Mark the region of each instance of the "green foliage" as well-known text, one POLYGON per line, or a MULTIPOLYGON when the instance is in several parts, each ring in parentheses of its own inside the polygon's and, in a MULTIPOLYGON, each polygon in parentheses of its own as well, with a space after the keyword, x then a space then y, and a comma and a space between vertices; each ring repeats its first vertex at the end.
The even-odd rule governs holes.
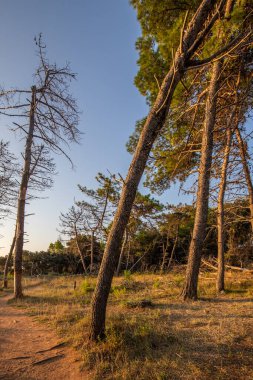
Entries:
POLYGON ((123 274, 124 272, 124 279, 129 281, 130 279, 131 281, 131 276, 132 276, 131 272, 128 270, 124 270, 123 274))
POLYGON ((67 253, 63 252, 59 253, 42 252, 36 252, 24 251, 23 256, 23 268, 24 274, 33 275, 42 275, 52 273, 56 274, 71 273, 82 273, 82 268, 79 257, 71 253, 67 253))
POLYGON ((93 283, 92 285, 88 279, 84 279, 86 280, 83 280, 80 286, 80 290, 82 294, 86 294, 93 291, 94 289, 93 283))
POLYGON ((62 253, 64 250, 64 246, 60 240, 58 240, 54 243, 50 243, 48 250, 48 252, 53 253, 62 253))
POLYGON ((113 286, 111 290, 111 291, 115 297, 115 298, 119 299, 120 298, 126 294, 127 290, 125 286, 113 286))
POLYGON ((154 283, 153 284, 153 288, 158 289, 160 288, 161 284, 161 283, 160 279, 155 279, 154 283))
MULTIPOLYGON (((200 157, 199 152, 201 144, 201 135, 199 131, 203 122, 204 102, 200 103, 199 95, 207 88, 209 79, 209 65, 195 71, 188 71, 175 90, 173 97, 169 115, 154 145, 145 170, 146 179, 144 184, 152 191, 160 194, 169 188, 176 181, 184 182, 198 166, 200 157)), ((148 104, 152 105, 156 98, 160 87, 164 78, 172 64, 173 57, 178 47, 186 13, 188 10, 187 24, 200 4, 200 0, 190 2, 167 0, 163 1, 155 0, 132 0, 131 4, 136 10, 142 33, 135 44, 139 54, 138 62, 139 70, 135 78, 135 84, 141 94, 145 96, 148 104)), ((209 57, 242 32, 252 21, 252 1, 239 1, 234 3, 234 10, 228 19, 222 15, 216 22, 207 37, 198 50, 194 60, 200 60, 209 57)), ((136 122, 136 127, 127 144, 127 150, 133 154, 139 138, 145 119, 136 122)), ((225 62, 226 71, 234 58, 229 55, 224 58, 225 62)), ((224 72, 224 78, 228 78, 230 73, 224 72)))

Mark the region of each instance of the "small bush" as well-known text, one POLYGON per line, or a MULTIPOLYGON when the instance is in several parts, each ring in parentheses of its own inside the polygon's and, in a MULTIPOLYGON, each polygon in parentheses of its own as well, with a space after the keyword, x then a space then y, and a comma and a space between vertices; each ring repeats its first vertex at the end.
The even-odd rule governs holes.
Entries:
POLYGON ((94 289, 94 288, 90 282, 86 279, 84 280, 83 280, 80 286, 80 290, 82 294, 86 294, 93 291, 94 289))

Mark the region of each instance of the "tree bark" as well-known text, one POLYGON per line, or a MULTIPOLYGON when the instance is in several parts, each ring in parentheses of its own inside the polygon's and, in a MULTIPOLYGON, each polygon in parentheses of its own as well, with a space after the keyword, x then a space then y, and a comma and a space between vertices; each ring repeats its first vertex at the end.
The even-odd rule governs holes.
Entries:
POLYGON ((198 277, 201 260, 201 257, 207 222, 209 193, 210 173, 212 161, 213 141, 213 133, 216 117, 216 111, 217 95, 219 88, 219 78, 221 71, 222 64, 220 61, 216 61, 213 65, 212 73, 206 105, 205 115, 205 119, 202 138, 201 159, 199 169, 198 187, 196 205, 196 211, 192 239, 190 245, 186 276, 184 287, 182 294, 184 300, 189 299, 197 300, 197 295, 198 277))
POLYGON ((94 231, 92 231, 91 236, 91 250, 90 265, 90 272, 94 271, 93 270, 94 260, 94 231))
POLYGON ((4 270, 3 283, 3 288, 7 289, 8 287, 8 277, 9 267, 13 252, 15 244, 16 238, 16 230, 15 228, 15 232, 10 249, 10 250, 6 259, 5 264, 4 270))
POLYGON ((129 239, 128 243, 127 254, 126 269, 127 270, 128 270, 130 258, 131 244, 131 240, 129 239))
POLYGON ((169 111, 172 98, 175 88, 183 76, 187 68, 187 63, 197 47, 192 48, 194 43, 211 11, 215 9, 216 1, 203 0, 187 29, 183 35, 182 43, 176 52, 172 67, 167 74, 164 79, 155 102, 147 117, 145 124, 142 131, 125 181, 123 187, 118 206, 108 238, 98 276, 96 288, 93 296, 91 312, 90 339, 96 341, 105 337, 105 326, 106 308, 112 280, 115 269, 118 262, 123 235, 129 219, 136 192, 154 142, 164 124, 169 111), (187 52, 191 50, 191 55, 187 52))
POLYGON ((26 141, 26 145, 24 161, 24 166, 21 181, 19 194, 17 211, 16 232, 16 241, 14 251, 14 298, 20 298, 23 296, 22 289, 22 261, 24 238, 24 232, 25 210, 26 198, 29 180, 30 176, 31 160, 31 151, 33 140, 35 121, 36 97, 36 87, 34 86, 31 88, 32 92, 32 96, 30 109, 29 122, 29 128, 27 137, 26 141))
POLYGON ((164 271, 164 268, 167 256, 167 251, 169 244, 169 233, 167 230, 166 243, 165 245, 164 242, 162 246, 163 250, 163 257, 160 271, 161 273, 161 275, 164 271))
MULTIPOLYGON (((217 291, 221 292, 225 290, 225 269, 224 246, 224 199, 226 187, 227 177, 227 171, 229 160, 230 150, 231 146, 232 134, 231 125, 228 125, 226 141, 226 145, 224 151, 224 155, 223 162, 221 170, 221 177, 219 186, 219 190, 217 208, 217 237, 218 259, 218 268, 216 286, 217 291)), ((234 112, 233 112, 230 118, 230 120, 232 119, 234 112)))
POLYGON ((78 235, 76 227, 75 228, 75 238, 76 246, 82 262, 83 267, 85 274, 87 273, 87 269, 84 258, 81 248, 79 244, 78 237, 78 235))
POLYGON ((251 176, 249 167, 247 159, 247 150, 243 141, 239 128, 236 128, 236 135, 240 152, 241 159, 243 167, 244 174, 246 181, 248 189, 249 197, 250 220, 252 233, 253 236, 253 188, 251 176))
POLYGON ((174 257, 175 251, 177 245, 178 239, 179 230, 179 226, 178 224, 177 229, 176 236, 173 246, 169 262, 167 268, 168 269, 170 268, 174 257))
POLYGON ((125 250, 125 247, 127 243, 128 237, 127 229, 125 229, 124 237, 123 242, 121 248, 121 250, 118 264, 116 272, 117 277, 118 276, 120 272, 121 265, 125 250))

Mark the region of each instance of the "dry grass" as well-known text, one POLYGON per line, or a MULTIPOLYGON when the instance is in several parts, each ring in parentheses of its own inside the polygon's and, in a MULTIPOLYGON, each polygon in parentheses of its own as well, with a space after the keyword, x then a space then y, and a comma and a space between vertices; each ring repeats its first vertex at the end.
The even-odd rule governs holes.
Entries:
POLYGON ((89 306, 96 279, 76 277, 47 277, 39 279, 25 279, 26 296, 22 302, 17 305, 27 308, 28 313, 42 321, 54 326, 60 335, 73 344, 82 354, 83 366, 90 371, 90 379, 99 380, 105 379, 125 380, 206 379, 241 379, 246 380, 253 379, 252 357, 253 351, 253 328, 252 324, 253 278, 240 273, 228 273, 226 285, 228 290, 224 295, 215 296, 215 273, 202 274, 200 278, 200 301, 181 303, 180 296, 183 280, 183 274, 160 275, 145 274, 121 277, 114 280, 109 302, 107 322, 107 341, 96 344, 88 343, 87 338, 89 306), (143 299, 150 301, 145 308, 137 307, 143 299), (74 280, 78 286, 74 289, 74 280))

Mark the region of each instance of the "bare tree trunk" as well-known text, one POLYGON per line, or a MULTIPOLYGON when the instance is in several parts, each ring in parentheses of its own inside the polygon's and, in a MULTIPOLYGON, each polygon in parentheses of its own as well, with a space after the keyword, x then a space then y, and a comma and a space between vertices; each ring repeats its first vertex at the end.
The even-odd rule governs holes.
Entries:
POLYGON ((177 244, 178 240, 179 228, 179 224, 177 227, 177 231, 175 240, 173 246, 170 258, 167 268, 168 269, 170 268, 174 257, 175 251, 177 244))
POLYGON ((126 269, 127 270, 128 270, 130 257, 131 245, 131 240, 129 240, 128 245, 127 254, 126 269))
POLYGON ((98 276, 97 284, 94 293, 92 302, 90 332, 90 340, 96 340, 105 338, 105 326, 106 308, 112 280, 115 269, 118 262, 123 235, 129 219, 136 192, 154 142, 163 126, 169 111, 172 98, 175 88, 183 76, 187 68, 187 62, 190 57, 189 50, 193 54, 196 47, 194 43, 205 22, 208 17, 210 11, 214 9, 216 1, 203 0, 200 6, 184 34, 180 46, 175 55, 172 66, 164 79, 155 102, 147 118, 139 139, 122 191, 118 206, 108 238, 98 276))
POLYGON ((162 273, 164 272, 164 268, 166 260, 167 255, 167 251, 169 244, 169 232, 167 232, 166 243, 165 245, 164 242, 162 246, 163 250, 163 258, 160 271, 162 273))
POLYGON ((94 231, 92 231, 91 236, 91 249, 90 264, 90 272, 94 271, 93 270, 94 260, 94 231))
POLYGON ((207 221, 210 177, 210 173, 212 161, 213 141, 213 133, 216 117, 216 111, 217 95, 219 88, 219 80, 222 64, 220 61, 216 61, 213 65, 212 74, 209 89, 208 98, 206 102, 205 119, 202 138, 201 159, 199 169, 198 187, 196 205, 196 211, 192 239, 190 245, 186 276, 183 292, 182 293, 183 299, 197 299, 197 293, 198 277, 205 234, 207 221))
POLYGON ((78 235, 76 227, 75 228, 75 238, 76 246, 82 262, 83 267, 85 274, 87 273, 87 269, 84 258, 80 245, 78 239, 78 235))
POLYGON ((117 277, 118 276, 120 271, 121 265, 125 250, 125 247, 127 243, 128 237, 127 229, 125 229, 124 237, 121 249, 119 260, 116 272, 117 277))
POLYGON ((22 257, 23 253, 24 233, 25 209, 26 198, 29 180, 30 176, 31 160, 31 151, 33 139, 35 120, 36 96, 36 87, 34 86, 30 89, 32 89, 32 95, 30 111, 29 120, 29 129, 26 141, 26 145, 24 161, 24 166, 21 180, 17 211, 16 232, 16 241, 14 251, 14 298, 20 298, 23 296, 22 289, 22 257))
POLYGON ((9 267, 13 252, 15 244, 16 238, 16 230, 15 228, 15 232, 10 249, 10 250, 6 259, 5 264, 4 270, 3 283, 3 288, 7 289, 8 287, 8 277, 9 267))
POLYGON ((217 211, 217 236, 218 258, 218 267, 216 287, 217 291, 221 292, 225 290, 225 269, 224 246, 224 199, 226 187, 227 177, 227 169, 229 161, 230 150, 231 146, 232 134, 231 125, 228 125, 226 143, 224 154, 223 162, 221 170, 221 177, 220 181, 218 198, 217 211))
POLYGON ((251 176, 249 166, 247 160, 247 150, 242 138, 241 135, 239 128, 236 128, 236 135, 240 151, 240 154, 244 173, 247 184, 249 196, 249 200, 250 218, 252 233, 253 235, 253 188, 251 176))

